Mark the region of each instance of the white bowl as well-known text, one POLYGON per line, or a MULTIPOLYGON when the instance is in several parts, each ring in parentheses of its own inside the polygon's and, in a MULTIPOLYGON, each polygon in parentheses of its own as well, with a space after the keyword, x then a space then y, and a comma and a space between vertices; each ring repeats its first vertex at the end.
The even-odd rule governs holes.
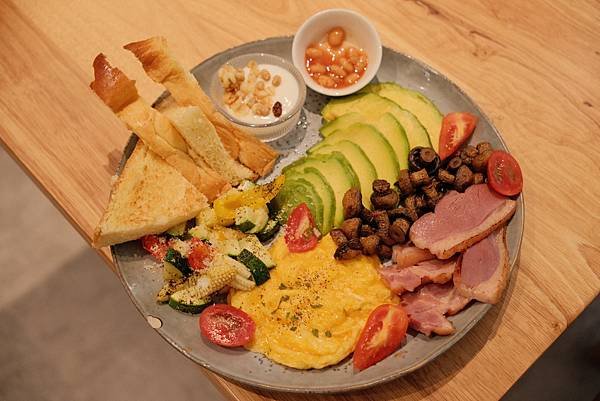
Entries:
POLYGON ((373 24, 363 16, 351 10, 345 9, 329 9, 317 13, 305 21, 295 35, 292 47, 292 59, 295 66, 301 74, 307 86, 315 91, 328 96, 344 96, 356 92, 368 84, 375 76, 380 66, 382 55, 382 47, 380 38, 373 24), (328 31, 338 26, 343 28, 349 41, 364 49, 368 57, 368 66, 362 77, 355 84, 342 88, 327 88, 320 85, 308 74, 305 64, 305 51, 310 44, 319 42, 325 36, 328 31))

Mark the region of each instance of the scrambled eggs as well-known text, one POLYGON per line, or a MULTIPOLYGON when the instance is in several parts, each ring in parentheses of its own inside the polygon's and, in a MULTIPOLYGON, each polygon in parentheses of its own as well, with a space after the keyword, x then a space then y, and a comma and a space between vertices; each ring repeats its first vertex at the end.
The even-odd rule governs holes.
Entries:
POLYGON ((271 359, 284 365, 300 369, 320 368, 340 362, 353 351, 361 331, 371 311, 382 303, 398 303, 397 298, 382 282, 376 270, 379 264, 377 258, 363 256, 347 261, 336 261, 333 257, 336 247, 330 236, 325 236, 314 250, 302 253, 290 253, 282 236, 277 240, 270 251, 277 266, 271 272, 271 280, 248 292, 235 291, 230 298, 231 305, 242 309, 252 317, 256 324, 256 330, 254 338, 247 348, 264 354, 271 359))

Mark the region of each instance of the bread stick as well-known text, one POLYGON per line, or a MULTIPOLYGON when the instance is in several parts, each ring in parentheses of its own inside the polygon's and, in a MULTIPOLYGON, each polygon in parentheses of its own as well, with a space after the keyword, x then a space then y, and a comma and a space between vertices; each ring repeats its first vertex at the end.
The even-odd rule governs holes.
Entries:
POLYGON ((210 99, 200 87, 192 74, 188 72, 169 54, 166 40, 162 37, 154 37, 141 41, 128 44, 123 47, 132 52, 142 64, 148 76, 156 82, 164 85, 180 106, 198 106, 213 124, 224 146, 231 156, 257 173, 261 176, 268 174, 272 169, 279 155, 276 151, 253 136, 237 128, 224 116, 216 110, 210 99))
POLYGON ((187 152, 186 142, 165 117, 139 97, 135 86, 135 82, 131 80, 120 70, 111 66, 103 54, 99 54, 93 62, 95 79, 90 85, 92 89, 131 130, 135 132, 150 149, 175 168, 210 200, 214 200, 217 196, 231 187, 228 182, 207 166, 198 166, 187 152))

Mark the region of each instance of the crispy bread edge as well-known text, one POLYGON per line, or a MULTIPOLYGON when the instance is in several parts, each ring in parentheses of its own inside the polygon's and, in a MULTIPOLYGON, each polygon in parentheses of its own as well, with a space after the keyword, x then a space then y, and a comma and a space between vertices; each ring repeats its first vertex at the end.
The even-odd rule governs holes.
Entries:
MULTIPOLYGON (((181 92, 186 94, 186 99, 175 99, 182 106, 192 105, 199 106, 215 126, 216 131, 225 147, 232 157, 262 176, 266 175, 272 171, 279 154, 272 148, 251 135, 233 126, 229 120, 215 110, 210 100, 202 90, 197 82, 169 53, 166 39, 162 37, 153 37, 148 39, 127 44, 123 47, 132 52, 142 64, 144 69, 150 78, 157 82, 169 87, 178 86, 181 92)), ((177 94, 176 90, 171 90, 172 96, 177 94)))

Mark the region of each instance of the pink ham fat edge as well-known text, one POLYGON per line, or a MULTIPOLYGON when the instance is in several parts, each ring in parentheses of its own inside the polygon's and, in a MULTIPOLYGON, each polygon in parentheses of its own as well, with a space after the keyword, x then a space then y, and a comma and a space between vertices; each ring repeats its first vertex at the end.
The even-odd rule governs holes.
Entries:
POLYGON ((463 193, 452 191, 442 198, 435 209, 435 213, 428 213, 415 222, 411 228, 411 232, 417 234, 419 238, 425 240, 428 244, 432 244, 459 232, 471 230, 484 222, 486 218, 502 205, 506 200, 506 198, 491 191, 486 184, 472 185, 463 193))

